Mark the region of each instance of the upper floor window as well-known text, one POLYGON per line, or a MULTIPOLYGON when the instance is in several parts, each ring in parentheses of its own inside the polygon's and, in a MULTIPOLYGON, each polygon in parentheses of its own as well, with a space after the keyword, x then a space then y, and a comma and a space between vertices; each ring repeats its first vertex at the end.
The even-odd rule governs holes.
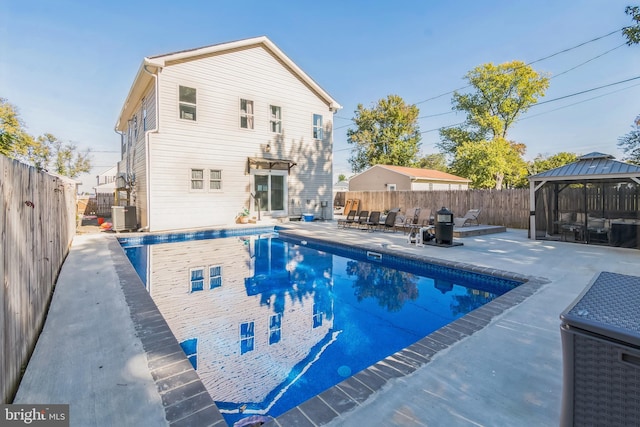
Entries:
POLYGON ((143 131, 146 131, 147 129, 147 112, 146 99, 143 98, 142 103, 143 106, 142 111, 142 123, 143 131))
POLYGON ((244 354, 250 351, 254 350, 254 322, 240 323, 240 334, 241 354, 244 354))
POLYGON ((241 128, 248 129, 254 129, 254 116, 253 101, 244 99, 240 99, 240 124, 241 128))
POLYGON ((316 139, 321 140, 323 137, 323 124, 322 122, 323 118, 321 115, 315 114, 313 116, 313 138, 316 139))
POLYGON ((277 133, 281 133, 282 131, 281 107, 277 106, 270 105, 270 131, 277 133))
POLYGON ((210 170, 210 187, 208 187, 212 190, 221 190, 222 184, 222 177, 221 175, 222 171, 220 170, 210 170))
POLYGON ((179 117, 182 119, 196 121, 196 90, 197 89, 183 86, 179 86, 179 117))
POLYGON ((191 169, 191 189, 194 190, 200 190, 204 189, 203 182, 204 184, 204 170, 202 169, 191 169))

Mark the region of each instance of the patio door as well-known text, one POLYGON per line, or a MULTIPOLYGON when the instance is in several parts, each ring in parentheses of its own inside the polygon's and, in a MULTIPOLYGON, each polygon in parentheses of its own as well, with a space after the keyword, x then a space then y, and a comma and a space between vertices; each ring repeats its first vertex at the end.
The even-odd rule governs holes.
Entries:
POLYGON ((253 186, 252 191, 255 195, 256 202, 253 207, 256 212, 259 204, 260 212, 267 215, 276 216, 284 216, 288 213, 286 212, 287 190, 287 171, 273 171, 253 170, 253 186))

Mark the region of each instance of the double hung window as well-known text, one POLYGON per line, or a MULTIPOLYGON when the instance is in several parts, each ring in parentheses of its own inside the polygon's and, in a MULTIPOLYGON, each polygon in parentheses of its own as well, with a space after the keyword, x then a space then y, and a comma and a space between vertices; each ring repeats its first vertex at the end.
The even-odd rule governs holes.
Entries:
POLYGON ((179 86, 179 117, 182 119, 196 121, 196 89, 184 86, 179 86))
POLYGON ((322 140, 323 136, 323 125, 322 121, 323 117, 321 115, 315 114, 313 116, 313 138, 318 140, 322 140))
POLYGON ((254 129, 254 116, 253 101, 244 99, 240 99, 240 127, 246 129, 254 129))
POLYGON ((282 131, 282 126, 281 107, 272 105, 270 105, 270 128, 271 132, 280 134, 282 131))

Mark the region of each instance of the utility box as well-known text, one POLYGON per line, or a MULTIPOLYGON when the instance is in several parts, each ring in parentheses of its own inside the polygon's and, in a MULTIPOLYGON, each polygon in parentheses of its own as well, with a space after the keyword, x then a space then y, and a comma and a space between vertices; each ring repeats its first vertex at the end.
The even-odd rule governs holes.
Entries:
POLYGON ((137 223, 136 206, 112 206, 112 227, 114 231, 135 230, 137 229, 137 223))
POLYGON ((561 333, 563 357, 563 389, 561 426, 583 426, 587 425, 620 426, 636 425, 640 419, 640 277, 601 271, 578 297, 561 315, 561 333))

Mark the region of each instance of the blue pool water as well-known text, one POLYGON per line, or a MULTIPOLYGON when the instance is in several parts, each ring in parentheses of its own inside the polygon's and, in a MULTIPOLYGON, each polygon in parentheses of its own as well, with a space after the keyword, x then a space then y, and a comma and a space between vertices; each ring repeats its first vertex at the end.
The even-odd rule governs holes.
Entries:
POLYGON ((423 337, 517 286, 519 282, 384 255, 380 261, 378 254, 319 243, 296 241, 271 233, 200 240, 196 239, 167 243, 138 245, 139 242, 121 241, 129 258, 207 389, 230 425, 240 419, 255 414, 266 414, 275 417, 373 364, 419 340, 423 337))

